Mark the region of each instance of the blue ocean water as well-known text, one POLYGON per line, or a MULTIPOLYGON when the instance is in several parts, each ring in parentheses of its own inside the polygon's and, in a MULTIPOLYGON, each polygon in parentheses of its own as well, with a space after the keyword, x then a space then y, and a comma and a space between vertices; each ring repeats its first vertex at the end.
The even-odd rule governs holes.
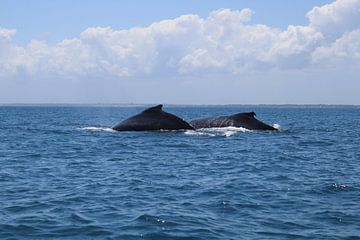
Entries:
POLYGON ((143 110, 144 106, 1 106, 0 114, 0 239, 360 239, 360 107, 345 106, 164 106, 165 110, 189 120, 200 117, 232 114, 245 111, 255 111, 259 119, 280 127, 280 132, 259 132, 233 128, 192 131, 130 132, 114 132, 109 127, 126 118, 143 110))

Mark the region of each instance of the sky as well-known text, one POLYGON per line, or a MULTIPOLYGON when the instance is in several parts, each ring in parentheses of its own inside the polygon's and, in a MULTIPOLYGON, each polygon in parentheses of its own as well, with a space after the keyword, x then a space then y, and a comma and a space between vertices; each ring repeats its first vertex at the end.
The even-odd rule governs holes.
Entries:
POLYGON ((37 0, 32 1, 18 0, 1 0, 0 5, 0 103, 57 103, 112 104, 116 103, 213 104, 360 104, 360 0, 323 0, 301 1, 273 0, 183 1, 123 1, 107 0, 103 1, 37 0))

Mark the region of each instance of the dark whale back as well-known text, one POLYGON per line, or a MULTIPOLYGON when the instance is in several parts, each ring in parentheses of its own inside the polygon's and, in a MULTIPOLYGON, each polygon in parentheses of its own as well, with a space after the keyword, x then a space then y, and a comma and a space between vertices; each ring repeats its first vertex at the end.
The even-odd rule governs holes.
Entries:
POLYGON ((253 112, 246 112, 244 113, 239 113, 234 115, 228 116, 222 116, 199 119, 198 119, 190 121, 190 124, 196 129, 204 128, 225 127, 241 127, 245 128, 249 130, 277 130, 277 129, 260 121, 255 118, 256 114, 253 112))
POLYGON ((142 131, 163 130, 172 130, 191 129, 195 129, 191 125, 182 119, 170 113, 162 111, 162 105, 158 105, 147 109, 142 112, 123 121, 113 127, 114 130, 121 131, 142 131))

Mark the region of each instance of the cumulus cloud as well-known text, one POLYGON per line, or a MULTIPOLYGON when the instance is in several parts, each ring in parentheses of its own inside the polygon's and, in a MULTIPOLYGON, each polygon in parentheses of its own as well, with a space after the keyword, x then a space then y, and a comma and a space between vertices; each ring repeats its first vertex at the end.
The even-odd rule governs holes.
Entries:
POLYGON ((359 65, 360 61, 360 29, 345 33, 342 37, 338 39, 333 43, 328 46, 322 46, 316 49, 313 55, 313 61, 316 63, 334 63, 338 64, 342 62, 350 62, 359 65))
POLYGON ((330 41, 336 40, 337 38, 342 36, 345 32, 349 32, 360 28, 360 0, 337 0, 330 4, 325 5, 320 7, 314 7, 307 15, 309 19, 310 23, 310 27, 320 32, 330 41))
POLYGON ((18 60, 23 54, 23 48, 17 46, 13 44, 12 45, 11 39, 14 34, 15 36, 16 30, 14 29, 10 29, 0 28, 0 76, 4 76, 10 74, 16 74, 17 72, 17 67, 21 65, 22 64, 19 64, 18 60))
POLYGON ((0 28, 0 39, 10 39, 14 34, 15 36, 16 30, 17 29, 12 29, 0 28))
POLYGON ((237 75, 245 72, 274 69, 300 69, 319 65, 323 62, 328 64, 337 59, 359 61, 360 23, 360 0, 338 0, 330 4, 313 8, 307 15, 309 19, 309 26, 290 26, 283 30, 260 24, 251 24, 252 10, 248 9, 238 10, 222 9, 209 13, 208 17, 202 18, 197 15, 184 15, 177 18, 156 22, 146 27, 117 30, 107 27, 87 28, 77 38, 64 40, 56 44, 51 45, 43 41, 33 40, 26 46, 19 46, 12 42, 12 37, 17 30, 0 28, 0 76, 9 76, 23 73, 34 76, 58 76, 66 78, 74 78, 92 76, 128 77, 133 76, 154 76, 164 74, 180 76, 189 75, 198 75, 202 76, 214 73, 237 75))

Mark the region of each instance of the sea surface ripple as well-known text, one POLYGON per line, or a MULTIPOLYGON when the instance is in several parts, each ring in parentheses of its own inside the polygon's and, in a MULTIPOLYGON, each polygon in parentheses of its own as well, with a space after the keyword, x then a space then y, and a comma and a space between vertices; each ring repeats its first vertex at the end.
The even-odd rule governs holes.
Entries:
POLYGON ((111 127, 121 120, 142 110, 145 106, 0 106, 0 239, 335 239, 360 239, 360 107, 345 106, 165 106, 165 110, 178 115, 187 120, 202 117, 231 114, 244 111, 255 111, 259 119, 281 127, 279 132, 261 132, 232 128, 191 131, 127 132, 112 132, 111 127))

